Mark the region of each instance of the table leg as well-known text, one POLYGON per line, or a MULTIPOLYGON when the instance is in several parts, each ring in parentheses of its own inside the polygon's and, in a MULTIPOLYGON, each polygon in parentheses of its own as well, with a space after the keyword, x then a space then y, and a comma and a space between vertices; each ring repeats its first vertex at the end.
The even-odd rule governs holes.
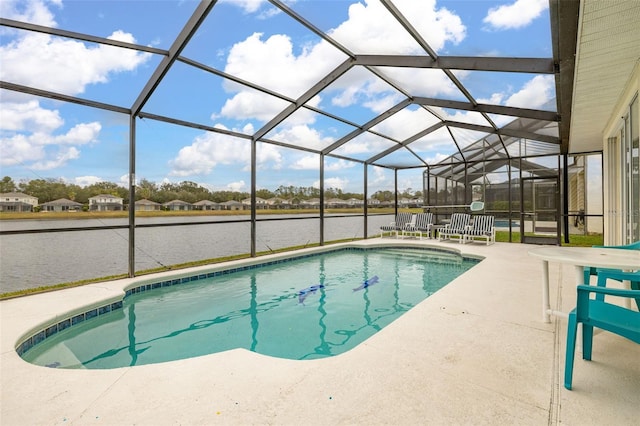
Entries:
POLYGON ((542 313, 543 317, 543 322, 550 323, 550 311, 549 284, 549 262, 544 259, 542 263, 543 269, 543 282, 542 295, 543 299, 542 301, 543 309, 542 313))
MULTIPOLYGON (((584 267, 585 266, 575 265, 575 269, 576 285, 585 285, 584 278, 584 267)), ((586 283, 587 285, 590 283, 586 283)))

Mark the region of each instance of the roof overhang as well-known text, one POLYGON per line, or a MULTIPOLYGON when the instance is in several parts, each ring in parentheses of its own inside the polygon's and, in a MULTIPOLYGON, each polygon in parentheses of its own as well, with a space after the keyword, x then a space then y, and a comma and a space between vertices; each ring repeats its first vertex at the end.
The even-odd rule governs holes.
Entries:
MULTIPOLYGON (((573 83, 573 90, 570 134, 567 152, 572 153, 599 151, 603 150, 604 130, 610 121, 636 65, 640 59, 640 0, 603 1, 599 0, 583 0, 580 5, 575 66, 575 75, 573 83)), ((560 8, 571 7, 572 2, 556 0, 560 8)))

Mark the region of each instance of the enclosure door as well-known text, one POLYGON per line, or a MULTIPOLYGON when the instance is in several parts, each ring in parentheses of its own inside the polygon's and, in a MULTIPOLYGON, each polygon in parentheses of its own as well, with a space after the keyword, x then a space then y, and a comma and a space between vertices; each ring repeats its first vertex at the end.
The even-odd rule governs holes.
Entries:
POLYGON ((559 185, 558 177, 551 178, 530 177, 528 178, 522 178, 521 190, 520 217, 521 215, 520 227, 521 243, 546 244, 560 245, 560 208, 559 185))

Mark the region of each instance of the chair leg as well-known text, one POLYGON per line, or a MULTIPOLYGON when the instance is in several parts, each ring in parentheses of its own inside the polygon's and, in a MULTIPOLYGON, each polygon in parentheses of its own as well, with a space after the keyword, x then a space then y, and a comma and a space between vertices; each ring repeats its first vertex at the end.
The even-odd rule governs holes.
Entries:
POLYGON ((564 385, 566 389, 571 390, 572 388, 572 380, 574 359, 577 328, 577 320, 575 312, 569 314, 568 322, 566 350, 565 365, 564 385))
MULTIPOLYGON (((597 280, 597 286, 600 287, 606 287, 606 283, 607 279, 606 276, 602 275, 598 275, 597 280)), ((604 301, 605 294, 596 293, 595 298, 600 301, 604 301)))
POLYGON ((583 347, 583 359, 587 360, 591 360, 592 352, 593 328, 593 326, 588 326, 583 323, 582 325, 583 347))
MULTIPOLYGON (((630 284, 631 289, 636 290, 640 290, 640 281, 632 281, 630 284)), ((640 298, 636 298, 635 300, 639 311, 640 311, 640 298)))

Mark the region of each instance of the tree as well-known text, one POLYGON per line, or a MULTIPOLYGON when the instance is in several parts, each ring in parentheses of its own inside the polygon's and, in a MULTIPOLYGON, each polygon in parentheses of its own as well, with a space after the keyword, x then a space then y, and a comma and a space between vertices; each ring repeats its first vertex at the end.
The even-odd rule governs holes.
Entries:
POLYGON ((49 202, 54 200, 67 197, 68 193, 67 185, 63 180, 49 179, 33 179, 27 182, 21 182, 19 186, 21 192, 38 198, 38 202, 41 203, 49 202))
POLYGON ((258 189, 260 190, 256 190, 256 197, 258 197, 267 200, 274 197, 274 193, 267 189, 258 189))
POLYGON ((136 199, 152 199, 157 194, 158 188, 156 184, 148 180, 143 178, 136 187, 136 199))
POLYGON ((8 176, 5 176, 0 182, 0 193, 2 193, 15 192, 17 189, 16 185, 12 178, 8 176))
POLYGON ((384 191, 376 191, 370 198, 375 199, 381 202, 389 202, 394 200, 394 194, 392 191, 386 190, 384 191))

